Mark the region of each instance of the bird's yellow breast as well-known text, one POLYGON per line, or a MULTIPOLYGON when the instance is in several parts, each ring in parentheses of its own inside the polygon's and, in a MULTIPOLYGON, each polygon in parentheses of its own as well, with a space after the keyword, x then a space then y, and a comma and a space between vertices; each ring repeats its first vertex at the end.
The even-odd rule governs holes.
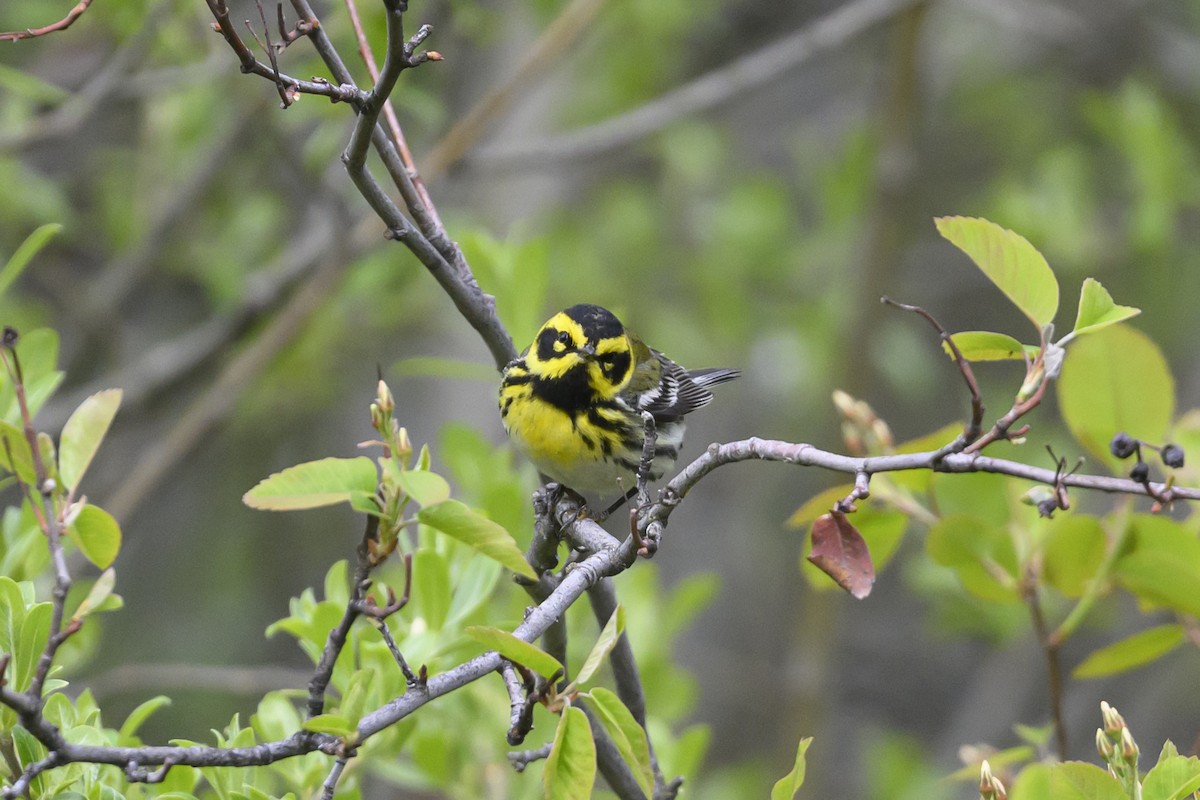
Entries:
MULTIPOLYGON (((606 429, 595 424, 588 413, 573 415, 534 396, 528 385, 507 386, 501 396, 504 423, 513 444, 547 476, 578 490, 612 492, 618 488, 617 477, 626 471, 615 465, 608 454, 622 451, 624 442, 612 429, 606 429)), ((591 412, 605 422, 625 423, 621 410, 615 408, 596 408, 591 412)))

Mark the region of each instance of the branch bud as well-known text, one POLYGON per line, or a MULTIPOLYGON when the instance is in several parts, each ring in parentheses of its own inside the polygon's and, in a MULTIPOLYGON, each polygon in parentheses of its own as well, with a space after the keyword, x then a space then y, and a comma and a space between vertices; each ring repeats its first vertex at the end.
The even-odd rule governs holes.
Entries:
POLYGON ((1119 712, 1106 701, 1102 701, 1101 706, 1102 718, 1104 722, 1104 732, 1110 734, 1119 734, 1119 731, 1125 728, 1126 724, 1119 712))
POLYGON ((1103 729, 1098 728, 1096 734, 1096 748, 1098 753, 1106 762, 1110 760, 1115 753, 1115 748, 1103 729))
POLYGON ((377 397, 376 401, 380 408, 385 414, 390 415, 394 412, 395 407, 394 398, 386 382, 382 379, 378 381, 377 392, 377 397))
POLYGON ((1044 362, 1037 362, 1034 367, 1027 375, 1025 380, 1017 394, 1016 398, 1018 402, 1024 402, 1034 395, 1040 387, 1045 379, 1046 375, 1044 362))
POLYGON ((981 778, 979 788, 981 800, 1006 800, 1007 796, 1006 790, 1002 782, 993 775, 988 760, 983 760, 981 767, 981 778))
POLYGON ((1135 765, 1140 751, 1127 727, 1122 729, 1121 736, 1121 754, 1123 759, 1131 765, 1135 765))

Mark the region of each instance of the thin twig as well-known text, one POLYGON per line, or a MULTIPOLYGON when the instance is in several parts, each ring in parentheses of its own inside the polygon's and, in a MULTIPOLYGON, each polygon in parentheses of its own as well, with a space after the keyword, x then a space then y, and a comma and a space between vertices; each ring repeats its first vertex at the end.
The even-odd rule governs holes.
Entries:
MULTIPOLYGON (((418 189, 419 178, 411 154, 405 148, 403 137, 396 141, 382 126, 376 125, 370 137, 371 143, 396 187, 425 242, 408 240, 397 234, 405 226, 388 223, 391 237, 405 242, 436 276, 442 268, 441 264, 422 255, 423 243, 431 246, 450 267, 459 282, 470 285, 473 280, 459 250, 443 228, 427 192, 418 189)), ((353 86, 354 78, 324 29, 317 26, 309 33, 309 38, 336 81, 353 86)), ((386 58, 412 65, 409 46, 416 47, 412 42, 396 42, 394 49, 390 40, 386 58)), ((293 6, 301 16, 312 16, 314 12, 306 0, 292 0, 293 6)), ((372 78, 377 89, 380 84, 379 72, 371 70, 372 78)), ((418 33, 422 38, 428 34, 428 26, 424 26, 418 33)), ((385 112, 390 93, 383 95, 385 112)), ((364 34, 359 43, 366 43, 364 34)), ((457 295, 447 290, 453 298, 457 295)), ((389 19, 396 15, 389 12, 389 19)))
MULTIPOLYGON (((401 69, 431 58, 430 54, 413 53, 414 42, 403 41, 399 6, 388 12, 389 48, 380 77, 371 93, 363 92, 355 86, 349 70, 317 20, 307 0, 291 0, 300 18, 312 21, 308 37, 340 86, 334 93, 329 82, 322 82, 325 91, 313 91, 313 87, 288 76, 280 77, 294 83, 299 91, 323 94, 350 102, 361 115, 344 155, 348 171, 357 189, 385 225, 386 236, 405 244, 424 265, 454 303, 458 311, 479 334, 491 353, 496 367, 500 369, 517 355, 511 338, 496 314, 494 298, 482 292, 459 250, 438 226, 430 224, 431 235, 425 235, 425 222, 433 219, 423 209, 404 163, 386 132, 374 123, 369 128, 361 122, 363 117, 378 118, 380 108, 401 69), (365 168, 365 148, 368 141, 376 149, 421 228, 415 228, 365 168)), ((223 0, 207 0, 218 30, 238 56, 244 71, 274 80, 276 76, 269 67, 257 61, 229 24, 229 12, 223 0)))
MULTIPOLYGON (((1061 475, 1056 471, 1008 460, 989 457, 976 452, 947 452, 946 448, 919 453, 857 457, 825 451, 808 444, 755 438, 721 444, 715 444, 681 470, 660 492, 661 499, 643 510, 639 517, 639 529, 644 537, 660 536, 668 518, 690 490, 707 474, 723 465, 749 460, 777 461, 805 466, 815 466, 852 475, 923 469, 952 473, 986 473, 1007 475, 1054 487, 1060 485, 1104 492, 1139 496, 1145 494, 1145 486, 1130 479, 1086 474, 1061 475)), ((1200 489, 1152 484, 1153 488, 1173 500, 1200 500, 1200 489)))
POLYGON ((125 774, 127 779, 134 783, 157 784, 163 782, 171 768, 176 763, 171 759, 166 759, 156 771, 140 766, 135 762, 131 762, 125 766, 125 774))
POLYGON ((1036 583, 1033 579, 1028 579, 1023 593, 1029 609, 1035 634, 1046 661, 1050 708, 1054 726, 1059 760, 1065 760, 1068 756, 1068 736, 1064 713, 1063 673, 1060 659, 1059 642, 1052 636, 1045 619, 1038 594, 1036 583))
POLYGON ((553 748, 552 742, 535 749, 513 752, 508 753, 508 758, 514 770, 519 773, 523 772, 527 766, 534 762, 548 758, 553 748))
POLYGON ((371 566, 370 552, 372 543, 378 539, 379 517, 368 514, 363 534, 357 549, 357 563, 351 586, 351 595, 339 624, 329 631, 326 643, 309 684, 307 711, 309 719, 320 715, 324 709, 324 697, 338 658, 345 644, 351 627, 361 613, 361 602, 367 588, 371 566))
POLYGON ((971 420, 964 432, 964 445, 973 442, 980 436, 985 409, 977 381, 970 363, 964 356, 950 334, 932 314, 920 307, 898 302, 885 296, 881 298, 881 302, 899 309, 920 315, 937 331, 941 340, 950 351, 970 392, 972 413, 971 420))
POLYGON ((50 33, 64 30, 70 27, 89 7, 93 0, 80 0, 62 19, 42 27, 20 31, 0 32, 0 41, 15 41, 43 36, 50 33))
POLYGON ((322 796, 323 800, 333 800, 336 790, 337 785, 349 761, 349 757, 342 755, 336 758, 334 764, 324 782, 322 786, 322 796))
POLYGON ((388 648, 405 678, 407 687, 417 687, 420 682, 417 675, 413 673, 407 661, 400 650, 385 620, 377 620, 376 626, 388 648))
MULTIPOLYGON (((63 521, 54 501, 54 490, 38 439, 27 397, 20 360, 16 350, 16 332, 6 327, 4 334, 5 345, 0 349, 0 355, 11 379, 23 425, 23 433, 31 452, 34 471, 35 483, 26 496, 32 507, 36 507, 34 495, 40 496, 41 512, 39 519, 46 538, 54 570, 55 579, 52 591, 52 613, 49 634, 27 691, 30 696, 40 698, 45 680, 48 676, 58 649, 62 643, 79 629, 81 622, 73 621, 64 629, 63 624, 66 600, 72 581, 66 562, 63 544, 63 521)), ((15 466, 7 440, 5 440, 9 462, 15 466)))
MULTIPOLYGON (((295 98, 290 88, 281 78, 278 63, 277 51, 270 37, 270 27, 267 22, 265 11, 262 4, 262 0, 256 0, 256 4, 263 30, 264 39, 266 43, 263 48, 268 56, 277 89, 281 102, 281 107, 286 109, 294 102, 295 98)), ((280 13, 279 25, 283 25, 282 12, 280 13)), ((251 24, 247 20, 246 24, 249 29, 251 24)), ((251 29, 252 36, 255 33, 251 29)))
MULTIPOLYGON (((406 172, 414 186, 419 206, 426 210, 434 227, 445 232, 441 220, 418 170, 400 125, 390 97, 384 101, 383 113, 392 142, 398 152, 406 172)), ((379 72, 372 51, 361 22, 355 0, 344 0, 348 15, 358 43, 359 51, 373 83, 378 82, 379 72)), ((421 224, 419 216, 414 213, 414 218, 421 224)))
POLYGON ((206 0, 211 12, 215 18, 214 29, 220 33, 237 55, 240 61, 242 72, 261 76, 277 84, 281 83, 298 92, 326 97, 335 102, 346 102, 357 105, 364 101, 365 94, 350 83, 334 84, 323 79, 303 80, 282 73, 257 59, 237 33, 229 15, 229 10, 224 0, 206 0))
MULTIPOLYGON (((122 43, 116 51, 106 59, 103 66, 75 92, 58 106, 29 120, 26 124, 0 134, 0 153, 35 143, 43 145, 51 138, 65 136, 77 132, 97 108, 102 108, 112 97, 131 87, 130 75, 138 63, 147 59, 154 50, 151 44, 157 40, 160 26, 178 14, 174 3, 152 3, 140 20, 136 32, 122 43)), ((171 89, 162 83, 151 86, 155 92, 171 89)), ((211 75, 206 73, 206 81, 211 81, 211 75)))
POLYGON ((834 510, 843 513, 850 513, 856 510, 856 504, 858 500, 865 499, 870 496, 869 483, 870 477, 868 473, 864 472, 860 472, 855 475, 854 486, 849 494, 835 504, 834 510))
POLYGON ((506 735, 506 740, 510 746, 519 746, 532 729, 533 712, 536 701, 535 680, 530 672, 522 670, 523 675, 518 675, 518 669, 511 661, 503 660, 499 671, 509 696, 510 704, 509 730, 506 735))

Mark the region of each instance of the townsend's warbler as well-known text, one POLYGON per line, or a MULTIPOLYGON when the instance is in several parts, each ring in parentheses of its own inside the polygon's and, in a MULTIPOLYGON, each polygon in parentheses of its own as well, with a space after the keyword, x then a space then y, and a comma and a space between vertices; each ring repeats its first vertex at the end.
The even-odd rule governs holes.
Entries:
POLYGON ((732 369, 686 370, 630 333, 610 311, 594 305, 580 304, 557 313, 542 326, 531 345, 505 368, 498 398, 503 422, 514 444, 548 477, 578 492, 605 496, 634 490, 643 452, 644 434, 643 410, 650 412, 655 422, 656 440, 649 478, 657 479, 675 463, 684 436, 684 416, 713 399, 707 387, 737 378, 739 371, 732 369))

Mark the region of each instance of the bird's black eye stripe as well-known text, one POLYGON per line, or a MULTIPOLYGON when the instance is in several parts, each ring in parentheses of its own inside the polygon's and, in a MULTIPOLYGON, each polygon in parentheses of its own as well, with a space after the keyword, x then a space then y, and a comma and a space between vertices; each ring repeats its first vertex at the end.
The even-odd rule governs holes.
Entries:
POLYGON ((537 340, 537 355, 540 361, 548 361, 559 358, 571 349, 571 337, 569 332, 548 327, 543 329, 539 334, 537 340))
POLYGON ((618 383, 624 378, 630 368, 631 360, 629 352, 609 352, 599 357, 603 373, 611 382, 618 383))

